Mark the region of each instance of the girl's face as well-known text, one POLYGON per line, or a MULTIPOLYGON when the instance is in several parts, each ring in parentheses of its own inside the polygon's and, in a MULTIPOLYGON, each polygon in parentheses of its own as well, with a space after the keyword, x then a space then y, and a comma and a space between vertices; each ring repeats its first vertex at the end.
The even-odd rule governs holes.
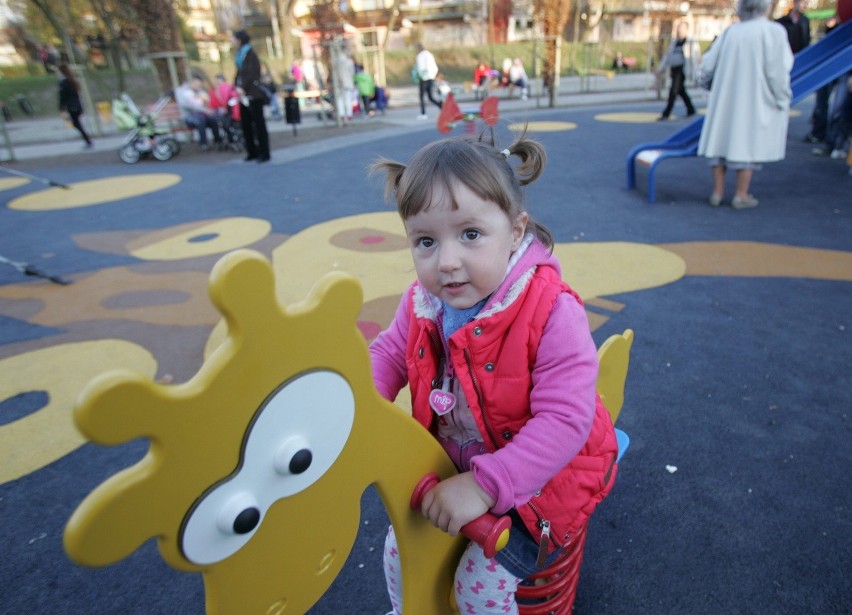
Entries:
POLYGON ((439 184, 433 186, 433 201, 430 208, 406 219, 404 223, 418 279, 428 291, 452 307, 459 309, 469 308, 492 293, 503 280, 510 257, 520 244, 524 235, 528 216, 524 211, 512 221, 494 202, 483 200, 461 182, 455 181, 453 188, 458 209, 453 210, 451 195, 439 184))

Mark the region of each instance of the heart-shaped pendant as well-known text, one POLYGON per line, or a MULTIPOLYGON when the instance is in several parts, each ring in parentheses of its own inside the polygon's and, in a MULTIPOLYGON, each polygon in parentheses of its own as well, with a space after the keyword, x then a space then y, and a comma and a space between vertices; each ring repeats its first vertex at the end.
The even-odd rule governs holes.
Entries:
POLYGON ((445 390, 433 389, 429 396, 429 403, 432 409, 440 416, 442 416, 450 412, 456 406, 456 398, 454 394, 445 390))

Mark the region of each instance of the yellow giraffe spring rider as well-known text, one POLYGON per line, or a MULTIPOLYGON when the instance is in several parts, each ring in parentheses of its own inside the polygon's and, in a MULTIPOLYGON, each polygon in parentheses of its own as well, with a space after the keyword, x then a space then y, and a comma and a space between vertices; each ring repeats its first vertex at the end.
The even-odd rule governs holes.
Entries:
MULTIPOLYGON (((323 595, 342 568, 352 548, 360 522, 360 496, 369 485, 375 485, 398 537, 406 615, 449 613, 453 571, 466 541, 463 536, 449 537, 411 509, 411 497, 421 480, 434 471, 436 480, 456 472, 440 445, 403 410, 381 398, 373 385, 366 342, 356 325, 362 302, 362 289, 354 277, 336 272, 321 278, 305 302, 282 307, 275 298, 273 269, 261 254, 243 249, 224 256, 212 270, 209 287, 212 300, 226 320, 228 335, 188 382, 166 386, 126 369, 105 373, 93 380, 81 394, 72 416, 86 438, 103 445, 115 445, 146 437, 151 444, 143 459, 106 480, 84 499, 68 521, 64 536, 65 550, 77 564, 100 567, 122 560, 154 536, 163 560, 177 570, 202 573, 208 615, 305 613, 323 595)), ((604 343, 600 388, 611 411, 621 403, 632 331, 604 343), (610 362, 607 348, 616 348, 618 359, 610 362)), ((499 527, 488 540, 498 549, 503 531, 499 527)))

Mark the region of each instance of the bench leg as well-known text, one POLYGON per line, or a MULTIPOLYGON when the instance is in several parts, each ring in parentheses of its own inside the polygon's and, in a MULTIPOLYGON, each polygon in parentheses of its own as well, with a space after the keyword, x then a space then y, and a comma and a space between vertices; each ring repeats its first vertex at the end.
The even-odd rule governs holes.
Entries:
POLYGON ((656 163, 649 166, 648 177, 648 199, 649 203, 654 203, 656 199, 655 194, 655 186, 654 175, 656 163))

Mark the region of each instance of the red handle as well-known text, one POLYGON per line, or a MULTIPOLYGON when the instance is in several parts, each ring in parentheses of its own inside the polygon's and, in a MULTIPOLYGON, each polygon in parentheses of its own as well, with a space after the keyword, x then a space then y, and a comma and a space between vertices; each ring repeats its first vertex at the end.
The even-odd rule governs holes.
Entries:
MULTIPOLYGON (((462 527, 461 532, 464 536, 480 545, 483 549, 485 556, 491 558, 508 543, 511 520, 508 516, 497 517, 489 513, 485 513, 462 527)), ((441 481, 437 473, 429 473, 420 480, 413 491, 410 503, 412 510, 420 510, 424 496, 441 481)))

